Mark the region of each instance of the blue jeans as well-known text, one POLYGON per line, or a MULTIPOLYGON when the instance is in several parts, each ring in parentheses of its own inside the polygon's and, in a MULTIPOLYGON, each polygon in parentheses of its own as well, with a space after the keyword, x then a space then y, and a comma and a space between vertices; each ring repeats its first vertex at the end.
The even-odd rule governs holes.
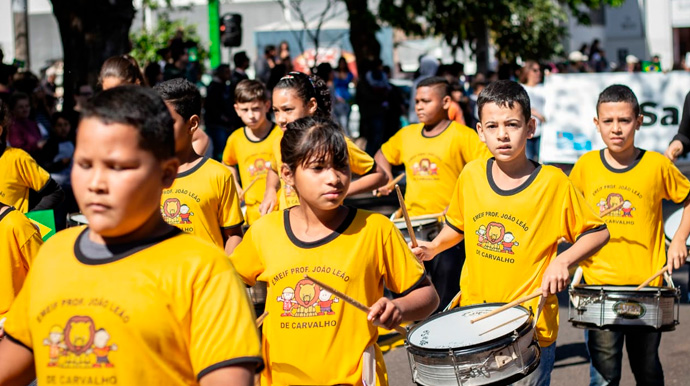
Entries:
POLYGON ((463 241, 443 252, 439 253, 434 259, 424 262, 424 266, 427 273, 430 277, 438 294, 440 300, 438 308, 434 313, 441 312, 451 301, 460 289, 459 285, 461 272, 465 259, 465 243, 463 241))
POLYGON ((625 343, 632 371, 637 385, 654 386, 664 386, 663 370, 658 355, 658 350, 661 338, 661 332, 653 331, 649 332, 645 331, 632 332, 585 330, 585 340, 591 360, 590 371, 590 386, 615 386, 619 385, 621 378, 623 347, 625 343))
POLYGON ((554 341, 550 346, 541 348, 541 358, 538 367, 528 376, 513 384, 516 386, 549 386, 551 379, 551 373, 553 370, 555 361, 556 345, 554 341))

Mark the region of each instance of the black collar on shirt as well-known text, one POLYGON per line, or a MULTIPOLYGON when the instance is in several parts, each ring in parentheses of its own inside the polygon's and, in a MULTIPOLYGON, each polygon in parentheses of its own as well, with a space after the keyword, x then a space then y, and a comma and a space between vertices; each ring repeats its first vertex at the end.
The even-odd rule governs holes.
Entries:
POLYGON ((306 242, 298 239, 292 230, 289 218, 289 209, 284 210, 284 226, 289 239, 295 245, 301 248, 308 249, 318 247, 324 245, 333 240, 346 231, 353 221, 357 212, 357 208, 348 207, 349 212, 346 217, 336 230, 329 235, 319 240, 311 242, 306 242))
POLYGON ((115 244, 107 245, 108 250, 112 252, 113 257, 102 259, 94 259, 87 256, 83 253, 80 247, 80 240, 87 235, 88 226, 78 236, 74 244, 74 253, 78 261, 87 265, 100 265, 114 262, 120 260, 175 236, 183 232, 179 229, 174 227, 164 234, 159 236, 122 244, 115 244))
POLYGON ((605 148, 600 150, 600 158, 604 166, 610 171, 614 173, 624 173, 633 169, 641 160, 643 156, 646 152, 646 150, 637 148, 640 152, 630 165, 624 168, 618 169, 613 167, 606 161, 605 156, 605 148))
POLYGON ((15 208, 11 206, 7 206, 8 208, 1 214, 0 215, 0 221, 2 221, 7 214, 14 210, 15 210, 15 208))
POLYGON ((504 190, 496 185, 493 177, 492 168, 493 163, 496 158, 492 157, 487 160, 486 172, 489 184, 494 192, 502 196, 510 196, 518 193, 526 189, 534 181, 541 170, 542 169, 542 165, 538 163, 531 160, 530 161, 534 164, 535 168, 526 181, 517 187, 509 190, 504 190))
POLYGON ((451 119, 448 124, 442 131, 435 135, 431 136, 425 135, 424 126, 422 126, 422 128, 421 133, 423 138, 435 138, 441 135, 445 132, 446 132, 448 128, 449 128, 453 121, 451 119))
POLYGON ((259 143, 263 141, 267 138, 268 138, 275 128, 275 124, 273 122, 269 121, 271 123, 271 127, 264 137, 259 139, 260 140, 252 140, 247 134, 247 130, 251 130, 251 129, 247 127, 243 127, 243 133, 245 137, 249 142, 254 143, 259 143))
POLYGON ((203 164, 207 162, 209 158, 205 156, 204 156, 196 165, 189 169, 176 175, 176 178, 181 178, 189 175, 193 173, 199 169, 203 164))

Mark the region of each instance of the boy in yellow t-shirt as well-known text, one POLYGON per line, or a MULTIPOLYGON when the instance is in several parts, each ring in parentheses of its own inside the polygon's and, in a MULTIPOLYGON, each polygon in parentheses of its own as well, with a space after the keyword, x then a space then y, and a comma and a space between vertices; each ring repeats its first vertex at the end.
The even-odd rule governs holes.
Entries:
POLYGON ((260 216, 259 208, 265 192, 267 171, 271 168, 271 161, 273 157, 273 144, 278 141, 282 133, 278 127, 266 117, 271 105, 266 88, 261 82, 254 80, 242 80, 235 89, 235 110, 246 126, 234 132, 228 139, 223 154, 222 160, 225 165, 229 166, 238 187, 240 178, 245 190, 239 194, 244 198, 246 209, 245 217, 248 225, 253 224, 260 216), (235 168, 239 169, 239 179, 235 168))
POLYGON ((229 254, 241 240, 243 219, 238 196, 232 174, 229 170, 217 161, 197 154, 192 145, 193 134, 199 128, 201 109, 201 96, 196 86, 180 77, 160 83, 154 87, 165 102, 175 122, 175 154, 180 162, 176 179, 172 185, 163 191, 160 208, 164 219, 170 224, 210 242, 222 248, 229 254))
MULTIPOLYGON (((536 325, 537 337, 542 348, 540 363, 536 370, 517 384, 524 385, 548 385, 555 358, 555 343, 558 331, 558 301, 555 294, 566 288, 569 276, 568 268, 589 256, 607 242, 609 235, 605 224, 592 210, 565 175, 557 168, 538 164, 528 159, 525 154, 526 141, 534 134, 535 122, 531 117, 530 102, 526 91, 517 83, 510 81, 498 81, 492 83, 481 92, 478 99, 479 122, 477 126, 479 136, 487 145, 494 157, 487 160, 476 160, 466 165, 457 182, 446 217, 446 225, 432 242, 423 242, 412 251, 422 260, 432 259, 435 255, 465 239, 467 257, 461 277, 460 285, 462 292, 459 305, 464 306, 486 302, 509 302, 540 291, 543 296, 522 304, 536 312, 543 307, 536 325), (557 256, 557 244, 561 236, 573 244, 571 248, 557 256)), ((479 322, 491 327, 491 319, 479 322)))
POLYGON ((14 208, 0 202, 0 250, 0 320, 2 320, 22 287, 29 269, 43 242, 39 231, 28 218, 14 208))
POLYGON ((210 244, 165 223, 159 211, 161 191, 172 184, 177 172, 178 162, 174 155, 173 121, 163 101, 152 90, 137 86, 121 86, 99 93, 83 108, 77 138, 72 179, 76 200, 89 222, 88 227, 70 228, 57 234, 44 244, 35 260, 19 295, 11 306, 5 325, 5 338, 0 344, 0 384, 29 384, 35 374, 39 384, 103 383, 128 385, 143 384, 188 385, 252 385, 253 373, 262 363, 254 317, 242 284, 225 254, 210 244))
MULTIPOLYGON (((486 146, 480 140, 475 131, 448 119, 448 110, 451 104, 450 85, 444 77, 432 77, 423 80, 418 84, 415 96, 416 110, 421 123, 410 125, 401 129, 376 153, 375 160, 391 179, 391 165, 405 164, 407 186, 405 194, 405 204, 411 216, 444 212, 448 206, 456 180, 467 163, 477 158, 486 159, 491 156, 486 146)), ((442 310, 453 298, 459 290, 460 274, 465 257, 464 246, 461 242, 431 261, 425 262, 425 268, 430 275, 441 300, 438 311, 442 310)), ((379 192, 389 195, 390 189, 380 188, 379 192)))
MULTIPOLYGON (((607 148, 582 155, 569 176, 591 206, 601 213, 609 211, 603 218, 611 233, 611 241, 590 259, 581 263, 585 283, 593 285, 638 285, 666 265, 665 241, 663 228, 662 199, 685 203, 681 223, 672 241, 668 253, 669 272, 682 266, 687 256, 686 240, 690 231, 690 181, 666 158, 661 154, 636 148, 634 142, 635 133, 641 126, 643 120, 637 98, 626 85, 611 85, 599 95, 594 122, 607 148)), ((591 385, 619 384, 621 378, 622 344, 626 345, 631 368, 637 384, 652 385, 663 385, 664 378, 658 352, 662 332, 652 331, 618 331, 586 330, 585 334, 591 361, 591 385)), ((652 286, 662 286, 661 277, 651 283, 652 286)))

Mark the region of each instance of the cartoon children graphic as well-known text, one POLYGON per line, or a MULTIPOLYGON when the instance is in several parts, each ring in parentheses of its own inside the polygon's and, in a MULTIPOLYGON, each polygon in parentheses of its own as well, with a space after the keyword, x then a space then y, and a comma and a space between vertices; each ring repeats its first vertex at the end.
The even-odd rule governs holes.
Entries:
POLYGON ((96 363, 93 364, 93 367, 113 367, 108 358, 110 351, 117 351, 117 345, 113 344, 108 346, 108 341, 110 340, 110 336, 106 330, 101 328, 95 332, 92 350, 96 357, 96 363))
POLYGON ((191 222, 189 218, 194 213, 190 213, 190 209, 186 204, 182 204, 180 207, 179 211, 180 221, 181 224, 191 224, 191 222))
POLYGON ((276 300, 283 303, 283 312, 280 316, 292 316, 291 310, 298 303, 294 299, 294 291, 291 287, 286 287, 283 291, 281 296, 279 296, 276 300))
POLYGON ((600 215, 606 211, 608 207, 605 199, 603 198, 596 204, 598 208, 599 206, 599 215, 600 215))
POLYGON ((621 210, 623 213, 622 217, 631 217, 632 219, 632 211, 636 209, 633 207, 631 202, 627 200, 625 200, 621 209, 621 210))
POLYGON ((477 231, 475 233, 479 236, 478 239, 478 245, 481 246, 486 242, 488 241, 487 237, 486 236, 486 227, 485 225, 481 225, 477 231))
POLYGON ((53 367, 57 366, 59 358, 61 354, 67 347, 64 343, 63 339, 64 337, 63 330, 60 326, 56 325, 51 328, 51 329, 47 338, 43 342, 43 346, 49 346, 49 361, 48 366, 53 367))
POLYGON ((510 254, 514 254, 513 250, 512 249, 513 246, 518 246, 519 244, 518 242, 514 241, 515 237, 514 236, 511 232, 506 232, 503 238, 502 247, 503 245, 503 252, 509 253, 510 254))
POLYGON ((320 312, 316 315, 331 315, 335 314, 332 309, 332 303, 338 303, 340 298, 334 297, 331 299, 332 294, 322 288, 319 294, 319 299, 318 304, 320 308, 320 312))

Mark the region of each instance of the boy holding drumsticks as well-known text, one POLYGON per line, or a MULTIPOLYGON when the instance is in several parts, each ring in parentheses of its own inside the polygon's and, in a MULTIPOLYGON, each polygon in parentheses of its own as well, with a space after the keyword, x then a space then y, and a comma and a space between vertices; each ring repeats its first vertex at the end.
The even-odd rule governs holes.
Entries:
MULTIPOLYGON (((422 260, 431 260, 439 253, 466 239, 466 259, 460 282, 462 293, 460 304, 464 306, 486 302, 509 302, 541 290, 543 309, 535 327, 542 351, 539 367, 529 376, 518 383, 526 385, 548 385, 555 358, 555 342, 558 330, 558 302, 555 294, 566 287, 569 275, 568 267, 586 258, 607 242, 609 236, 604 223, 590 208, 564 174, 555 167, 541 165, 528 159, 525 154, 525 142, 534 134, 535 122, 531 117, 530 102, 526 92, 519 84, 509 81, 498 81, 491 84, 479 94, 478 107, 480 122, 477 126, 479 136, 495 157, 489 159, 473 161, 464 168, 456 184, 447 214, 446 225, 438 236, 431 242, 423 242, 412 251, 422 260), (574 243, 570 249, 557 256, 557 241, 561 236, 574 243)), ((536 312, 540 304, 539 298, 522 304, 536 312)), ((481 322, 490 327, 491 317, 481 322)))
MULTIPOLYGON (((686 239, 690 230, 689 199, 690 181, 662 154, 635 148, 634 137, 643 120, 637 98, 627 86, 613 85, 604 90, 599 96, 594 122, 607 148, 583 155, 574 166, 570 178, 592 207, 599 206, 601 212, 610 212, 603 217, 612 235, 611 242, 582 264, 586 284, 637 285, 664 267, 666 263, 662 210, 662 199, 685 203, 681 223, 668 250, 668 272, 681 267, 687 255, 686 239)), ((623 345, 625 341, 632 371, 638 385, 663 385, 664 379, 658 351, 662 332, 587 330, 585 334, 591 361, 591 385, 616 385, 620 382, 623 345)), ((663 278, 659 277, 649 284, 661 287, 663 278)))

